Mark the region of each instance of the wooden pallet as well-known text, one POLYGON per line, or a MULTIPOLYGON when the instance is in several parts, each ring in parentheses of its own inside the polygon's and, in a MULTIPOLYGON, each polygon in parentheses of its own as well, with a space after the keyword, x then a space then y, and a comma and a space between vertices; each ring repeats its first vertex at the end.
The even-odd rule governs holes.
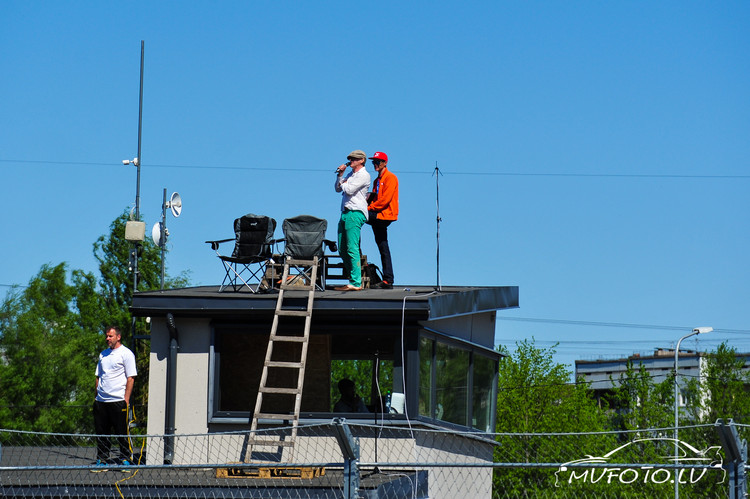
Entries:
POLYGON ((239 467, 217 468, 216 473, 216 478, 248 478, 271 479, 281 478, 284 479, 311 479, 325 475, 325 467, 284 467, 262 466, 253 466, 249 467, 239 467))

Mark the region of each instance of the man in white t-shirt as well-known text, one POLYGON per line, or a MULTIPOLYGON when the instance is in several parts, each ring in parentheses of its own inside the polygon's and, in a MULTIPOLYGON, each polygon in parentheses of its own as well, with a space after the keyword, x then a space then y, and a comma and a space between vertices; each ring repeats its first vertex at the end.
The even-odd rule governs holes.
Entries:
MULTIPOLYGON (((103 466, 110 461, 111 439, 108 435, 127 435, 127 420, 129 403, 134 383, 134 379, 137 374, 135 358, 133 352, 121 343, 121 330, 117 327, 109 327, 106 332, 106 340, 108 348, 100 354, 96 369, 96 396, 93 409, 95 430, 97 436, 97 466, 103 466)), ((119 445, 119 457, 113 461, 118 464, 129 465, 131 458, 126 436, 116 438, 119 445)))

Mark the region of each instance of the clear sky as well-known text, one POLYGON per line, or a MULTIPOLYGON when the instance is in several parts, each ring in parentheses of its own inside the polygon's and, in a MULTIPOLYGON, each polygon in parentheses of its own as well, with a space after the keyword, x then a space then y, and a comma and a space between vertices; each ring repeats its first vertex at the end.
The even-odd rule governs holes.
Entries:
MULTIPOLYGON (((440 272, 442 285, 519 285, 521 308, 499 313, 496 342, 505 345, 533 336, 542 347, 559 342, 559 362, 617 356, 672 346, 695 326, 713 326, 717 331, 682 346, 709 350, 725 339, 741 351, 750 351, 749 243, 750 67, 750 2, 705 2, 311 2, 46 2, 9 0, 0 9, 3 76, 0 80, 0 182, 4 235, 0 250, 0 293, 11 284, 26 284, 46 262, 97 271, 91 245, 116 217, 135 203, 136 168, 121 163, 137 155, 140 42, 145 41, 141 207, 148 229, 160 218, 163 189, 180 192, 185 204, 181 218, 169 217, 169 272, 190 270, 194 285, 219 284, 223 272, 205 240, 232 237, 232 220, 248 212, 266 214, 278 220, 303 213, 326 218, 333 239, 341 197, 333 191, 334 170, 352 149, 386 152, 400 181, 401 216, 389 229, 397 285, 436 284, 436 163, 440 170, 440 272)), ((363 230, 363 251, 380 264, 370 228, 363 230)))

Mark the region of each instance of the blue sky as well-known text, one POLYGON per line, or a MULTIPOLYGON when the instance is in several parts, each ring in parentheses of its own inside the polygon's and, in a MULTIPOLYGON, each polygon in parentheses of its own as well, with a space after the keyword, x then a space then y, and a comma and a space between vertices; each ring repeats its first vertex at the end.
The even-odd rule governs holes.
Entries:
MULTIPOLYGON (((305 212, 328 219, 333 239, 340 198, 333 190, 333 171, 352 149, 386 152, 400 181, 401 219, 389 229, 397 284, 436 284, 436 162, 440 169, 440 272, 443 285, 519 285, 521 308, 500 313, 496 341, 505 345, 533 336, 541 347, 559 342, 558 361, 619 356, 671 346, 694 326, 713 326, 717 331, 682 346, 712 350, 721 340, 750 352, 750 267, 747 262, 750 113, 750 5, 746 2, 334 2, 56 2, 8 1, 2 7, 0 175, 5 235, 0 250, 0 290, 27 282, 47 262, 96 271, 91 245, 135 199, 136 168, 120 163, 136 156, 140 42, 145 41, 141 208, 148 228, 160 218, 162 189, 181 193, 185 207, 180 219, 168 218, 170 272, 190 270, 193 284, 218 284, 222 269, 204 240, 231 237, 231 220, 247 212, 268 214, 279 220, 305 212)), ((363 250, 379 264, 371 230, 364 228, 363 250)))

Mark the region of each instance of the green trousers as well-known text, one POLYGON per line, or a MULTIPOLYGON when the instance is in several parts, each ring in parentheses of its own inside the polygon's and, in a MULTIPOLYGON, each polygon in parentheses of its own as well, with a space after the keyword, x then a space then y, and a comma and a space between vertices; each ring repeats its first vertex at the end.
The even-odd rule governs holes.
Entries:
POLYGON ((338 242, 339 252, 343 262, 344 268, 344 276, 348 277, 350 286, 361 287, 361 273, 360 258, 361 260, 360 246, 361 228, 365 223, 367 218, 364 213, 357 211, 345 210, 342 214, 338 226, 338 242))

